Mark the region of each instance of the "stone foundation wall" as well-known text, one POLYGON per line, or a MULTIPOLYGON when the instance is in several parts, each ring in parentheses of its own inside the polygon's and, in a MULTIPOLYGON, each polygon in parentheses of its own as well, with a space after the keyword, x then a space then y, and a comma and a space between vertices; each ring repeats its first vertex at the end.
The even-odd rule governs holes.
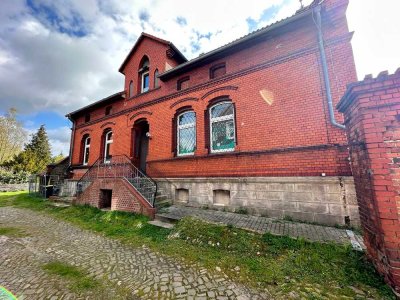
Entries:
POLYGON ((297 220, 332 225, 338 224, 342 225, 346 224, 358 226, 359 220, 358 207, 355 192, 353 177, 257 177, 235 178, 178 178, 156 179, 159 191, 167 196, 176 204, 198 207, 206 207, 231 211, 245 211, 251 214, 273 217, 290 217, 297 220))
POLYGON ((10 184, 0 183, 0 192, 11 192, 18 191, 29 190, 29 184, 27 183, 14 184, 10 184))

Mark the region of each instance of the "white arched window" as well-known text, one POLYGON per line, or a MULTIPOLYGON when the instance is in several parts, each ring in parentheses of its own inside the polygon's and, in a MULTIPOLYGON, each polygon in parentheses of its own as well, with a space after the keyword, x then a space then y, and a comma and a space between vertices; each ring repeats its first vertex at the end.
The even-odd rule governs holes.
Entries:
POLYGON ((89 160, 90 148, 90 138, 88 135, 84 140, 83 147, 84 145, 83 154, 83 165, 87 165, 89 160))
POLYGON ((210 136, 211 152, 222 152, 233 151, 235 146, 235 124, 234 105, 230 102, 223 102, 215 105, 210 108, 210 136))
POLYGON ((193 111, 189 111, 183 113, 178 116, 177 123, 177 156, 189 155, 193 155, 196 147, 196 116, 193 111))
POLYGON ((109 163, 111 161, 111 157, 110 152, 111 145, 113 142, 112 136, 112 132, 111 130, 105 133, 104 144, 104 161, 105 163, 109 163))

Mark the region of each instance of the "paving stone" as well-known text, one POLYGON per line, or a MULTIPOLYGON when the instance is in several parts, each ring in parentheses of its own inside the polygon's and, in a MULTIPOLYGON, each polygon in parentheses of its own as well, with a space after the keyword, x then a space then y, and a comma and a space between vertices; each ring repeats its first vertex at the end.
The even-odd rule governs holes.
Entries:
POLYGON ((119 286, 129 290, 134 300, 138 299, 136 295, 145 295, 144 299, 208 299, 216 299, 215 291, 236 300, 238 295, 252 299, 270 299, 267 294, 233 282, 228 279, 221 279, 221 273, 210 273, 207 269, 185 264, 173 258, 155 253, 145 246, 136 248, 80 228, 37 212, 9 207, 0 207, 0 224, 6 226, 19 227, 29 234, 29 238, 9 238, 5 239, 0 236, 0 285, 5 287, 17 295, 19 300, 58 299, 126 299, 119 296, 115 287, 119 286), (65 262, 88 271, 90 276, 96 277, 101 280, 106 277, 110 278, 109 295, 105 296, 87 293, 77 294, 69 288, 65 281, 57 276, 51 276, 42 269, 43 264, 56 260, 65 262), (232 294, 233 287, 238 294, 232 294))
MULTIPOLYGON (((200 208, 188 207, 174 205, 164 209, 162 213, 158 215, 164 218, 169 218, 178 220, 188 216, 194 216, 208 222, 219 224, 230 224, 235 227, 257 232, 262 233, 268 232, 277 235, 287 235, 293 237, 302 237, 311 241, 330 242, 334 242, 342 244, 351 244, 350 236, 346 232, 346 230, 333 227, 324 226, 293 222, 272 218, 244 215, 228 212, 224 212, 213 210, 205 210, 200 208)), ((358 234, 354 233, 354 239, 360 244, 362 249, 365 249, 362 236, 358 234)))

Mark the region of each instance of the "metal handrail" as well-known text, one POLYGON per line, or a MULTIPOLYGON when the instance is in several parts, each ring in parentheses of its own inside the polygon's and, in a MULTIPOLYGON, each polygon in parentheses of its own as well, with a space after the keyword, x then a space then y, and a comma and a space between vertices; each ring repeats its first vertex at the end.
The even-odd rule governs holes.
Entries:
POLYGON ((113 156, 106 160, 100 156, 96 161, 87 171, 77 183, 77 189, 78 193, 82 193, 89 185, 90 182, 97 178, 125 178, 137 192, 152 206, 153 208, 157 191, 157 184, 153 179, 145 174, 135 166, 132 163, 129 157, 125 155, 116 155, 118 156, 113 156))

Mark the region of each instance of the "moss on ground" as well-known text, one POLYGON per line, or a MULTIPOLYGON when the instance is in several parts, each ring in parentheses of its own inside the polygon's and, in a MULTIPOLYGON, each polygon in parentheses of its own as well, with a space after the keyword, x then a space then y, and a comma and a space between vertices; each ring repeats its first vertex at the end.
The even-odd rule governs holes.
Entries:
POLYGON ((105 212, 89 206, 74 206, 66 208, 55 207, 40 198, 32 197, 25 193, 0 194, 0 206, 11 206, 39 211, 72 223, 86 229, 101 233, 134 246, 141 246, 145 244, 155 251, 184 260, 190 263, 196 263, 213 271, 218 267, 233 280, 260 288, 266 288, 275 296, 282 298, 295 294, 308 299, 335 298, 349 297, 354 298, 395 299, 393 293, 367 260, 364 254, 353 250, 350 246, 313 242, 268 234, 260 235, 232 227, 210 224, 197 219, 187 218, 180 221, 172 230, 156 227, 147 223, 148 217, 124 212, 109 211, 105 212))

